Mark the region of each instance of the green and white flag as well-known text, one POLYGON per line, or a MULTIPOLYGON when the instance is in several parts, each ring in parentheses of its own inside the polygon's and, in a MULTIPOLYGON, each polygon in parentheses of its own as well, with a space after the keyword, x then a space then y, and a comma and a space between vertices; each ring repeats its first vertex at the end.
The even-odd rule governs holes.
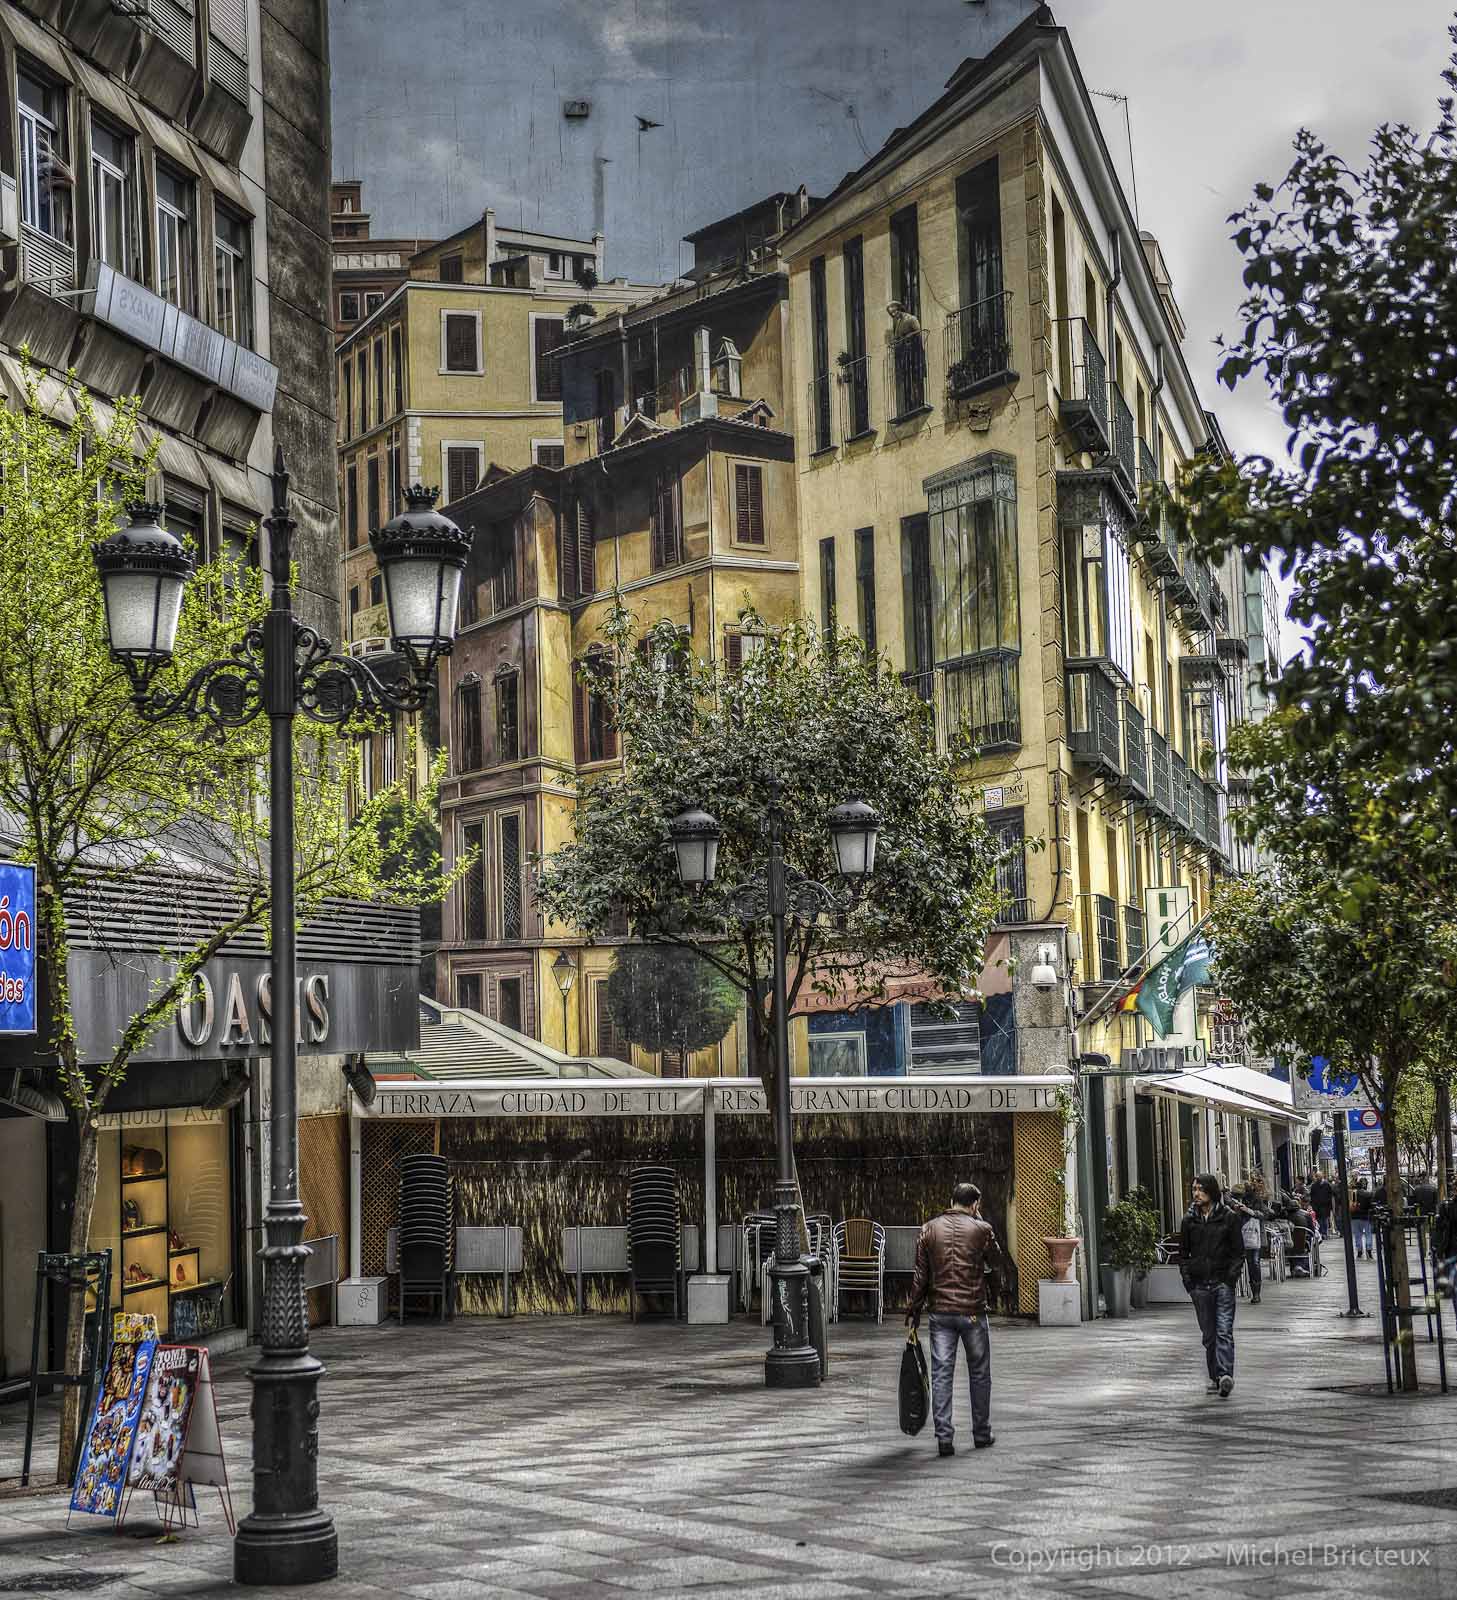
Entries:
POLYGON ((1209 984, 1213 954, 1207 940, 1200 934, 1193 933, 1147 973, 1137 992, 1136 1008, 1149 1022, 1160 1038, 1167 1036, 1173 1026, 1173 1013, 1181 996, 1195 986, 1209 984))

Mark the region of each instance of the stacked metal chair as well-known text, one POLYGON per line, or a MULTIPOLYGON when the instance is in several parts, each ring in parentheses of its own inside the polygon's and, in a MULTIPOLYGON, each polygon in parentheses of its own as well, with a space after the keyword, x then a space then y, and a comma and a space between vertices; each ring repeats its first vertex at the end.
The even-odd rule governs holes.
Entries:
POLYGON ((446 1159, 432 1154, 418 1154, 400 1160, 399 1232, 399 1311, 402 1324, 406 1319, 409 1301, 423 1301, 437 1309, 437 1320, 443 1321, 451 1311, 454 1240, 454 1184, 446 1159))
POLYGON ((806 1221, 811 1253, 823 1263, 823 1281, 826 1312, 830 1321, 838 1320, 838 1294, 839 1262, 837 1238, 833 1220, 827 1213, 810 1214, 806 1221))
POLYGON ((681 1212, 676 1171, 666 1165, 635 1167, 630 1174, 628 1243, 630 1276, 630 1314, 635 1322, 639 1294, 671 1294, 675 1321, 680 1309, 681 1259, 681 1212))
POLYGON ((882 1225, 870 1219, 850 1218, 835 1225, 835 1232, 838 1260, 837 1299, 854 1292, 869 1295, 873 1300, 877 1324, 883 1320, 885 1235, 882 1225))

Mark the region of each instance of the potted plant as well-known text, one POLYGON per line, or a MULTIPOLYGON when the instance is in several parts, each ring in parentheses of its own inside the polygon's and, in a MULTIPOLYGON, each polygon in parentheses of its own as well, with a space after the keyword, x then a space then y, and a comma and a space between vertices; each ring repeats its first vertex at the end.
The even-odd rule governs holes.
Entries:
POLYGON ((1126 1319, 1130 1312, 1133 1277, 1136 1271, 1145 1272, 1154 1263, 1157 1229, 1154 1217, 1129 1197, 1110 1207, 1104 1214, 1102 1232, 1106 1260, 1101 1272, 1107 1316, 1126 1319))
MULTIPOLYGON (((1156 1248, 1153 1258, 1146 1266, 1133 1268, 1130 1297, 1132 1309, 1145 1309, 1148 1304, 1149 1271, 1157 1259, 1156 1248)), ((1159 1217, 1157 1205, 1152 1194, 1146 1188, 1139 1186, 1131 1190, 1125 1198, 1127 1202, 1141 1208, 1149 1218, 1156 1247, 1159 1231, 1159 1217)))
POLYGON ((1070 1282, 1073 1277, 1073 1265, 1077 1249, 1081 1242, 1080 1221, 1074 1201, 1067 1188, 1067 1166, 1074 1147, 1081 1118, 1081 1106, 1071 1091, 1060 1087, 1055 1094, 1055 1105, 1063 1124, 1062 1159, 1052 1175, 1061 1199, 1059 1222, 1062 1233, 1044 1238, 1051 1264, 1051 1279, 1056 1282, 1070 1282))

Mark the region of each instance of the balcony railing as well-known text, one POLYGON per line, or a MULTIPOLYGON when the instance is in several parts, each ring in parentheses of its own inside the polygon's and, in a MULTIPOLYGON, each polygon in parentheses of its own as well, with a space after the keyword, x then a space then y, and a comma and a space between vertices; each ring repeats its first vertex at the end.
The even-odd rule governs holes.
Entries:
POLYGON ((1123 771, 1118 689, 1098 661, 1067 663, 1068 740, 1075 762, 1115 777, 1120 777, 1123 771))
POLYGON ((1149 758, 1146 724, 1141 712, 1128 700, 1123 703, 1125 784, 1128 790, 1138 798, 1147 798, 1150 793, 1149 758))
POLYGON ((1138 489, 1142 492, 1162 482, 1162 477, 1157 461, 1151 448, 1141 436, 1137 442, 1137 453, 1139 474, 1138 489))
POLYGON ((57 239, 25 223, 21 223, 21 275, 24 280, 48 294, 56 295, 76 289, 76 260, 74 248, 63 240, 57 239))
POLYGON ((1015 381, 1016 375, 1011 369, 1008 307, 1011 291, 1005 291, 949 313, 945 325, 946 382, 948 396, 953 399, 964 399, 984 389, 1015 381))
POLYGON ((1111 465, 1131 503, 1136 493, 1135 460, 1135 433, 1133 416, 1119 385, 1115 382, 1111 386, 1112 436, 1111 465))
POLYGON ((1169 746, 1165 737, 1154 729, 1149 729, 1150 762, 1150 781, 1151 795, 1155 810, 1166 816, 1172 816, 1172 775, 1169 746))
POLYGON ((1142 960, 1146 952, 1146 941, 1144 913, 1141 909, 1132 905, 1124 905, 1123 910, 1124 931, 1125 935, 1124 960, 1125 967, 1130 967, 1142 960))
POLYGON ((1193 832, 1192 785, 1196 780, 1183 757, 1177 752, 1171 752, 1171 811, 1174 824, 1188 833, 1193 832))
POLYGON ((834 448, 832 397, 832 377, 827 373, 810 380, 808 387, 808 403, 813 451, 817 452, 834 448))
POLYGON ((842 436, 847 442, 870 431, 869 408, 868 357, 839 362, 837 375, 842 399, 842 436))
POLYGON ((993 652, 974 660, 942 665, 925 672, 903 674, 903 680, 933 710, 937 749, 945 753, 958 738, 982 753, 1017 748, 1021 742, 1018 656, 1012 652, 993 652))
POLYGON ((885 374, 885 391, 894 408, 891 422, 903 420, 926 409, 926 349, 924 332, 918 331, 893 341, 886 355, 885 374))
POLYGON ((1060 393, 1059 417, 1082 449, 1099 456, 1107 455, 1110 447, 1109 401, 1105 358, 1084 317, 1062 319, 1056 324, 1065 386, 1060 393))

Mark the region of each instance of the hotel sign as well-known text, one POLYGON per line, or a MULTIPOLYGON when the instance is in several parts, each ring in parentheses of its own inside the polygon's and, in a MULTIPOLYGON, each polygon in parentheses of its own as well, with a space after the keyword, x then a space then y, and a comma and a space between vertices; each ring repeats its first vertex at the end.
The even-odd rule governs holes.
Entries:
POLYGON ((155 350, 200 377, 234 395, 258 411, 271 412, 276 394, 278 371, 274 365, 102 263, 93 263, 89 275, 88 299, 82 303, 87 313, 139 344, 155 350))
MULTIPOLYGON (((753 1080, 650 1081, 525 1080, 479 1084, 380 1085, 375 1101, 360 1115, 383 1120, 474 1118, 592 1117, 650 1115, 703 1115, 710 1095, 716 1114, 767 1114, 767 1098, 763 1085, 753 1080)), ((877 1112, 929 1114, 1047 1112, 1055 1110, 1057 1089, 1072 1082, 1068 1077, 999 1077, 934 1080, 897 1078, 797 1080, 791 1088, 792 1110, 797 1116, 877 1112)))

